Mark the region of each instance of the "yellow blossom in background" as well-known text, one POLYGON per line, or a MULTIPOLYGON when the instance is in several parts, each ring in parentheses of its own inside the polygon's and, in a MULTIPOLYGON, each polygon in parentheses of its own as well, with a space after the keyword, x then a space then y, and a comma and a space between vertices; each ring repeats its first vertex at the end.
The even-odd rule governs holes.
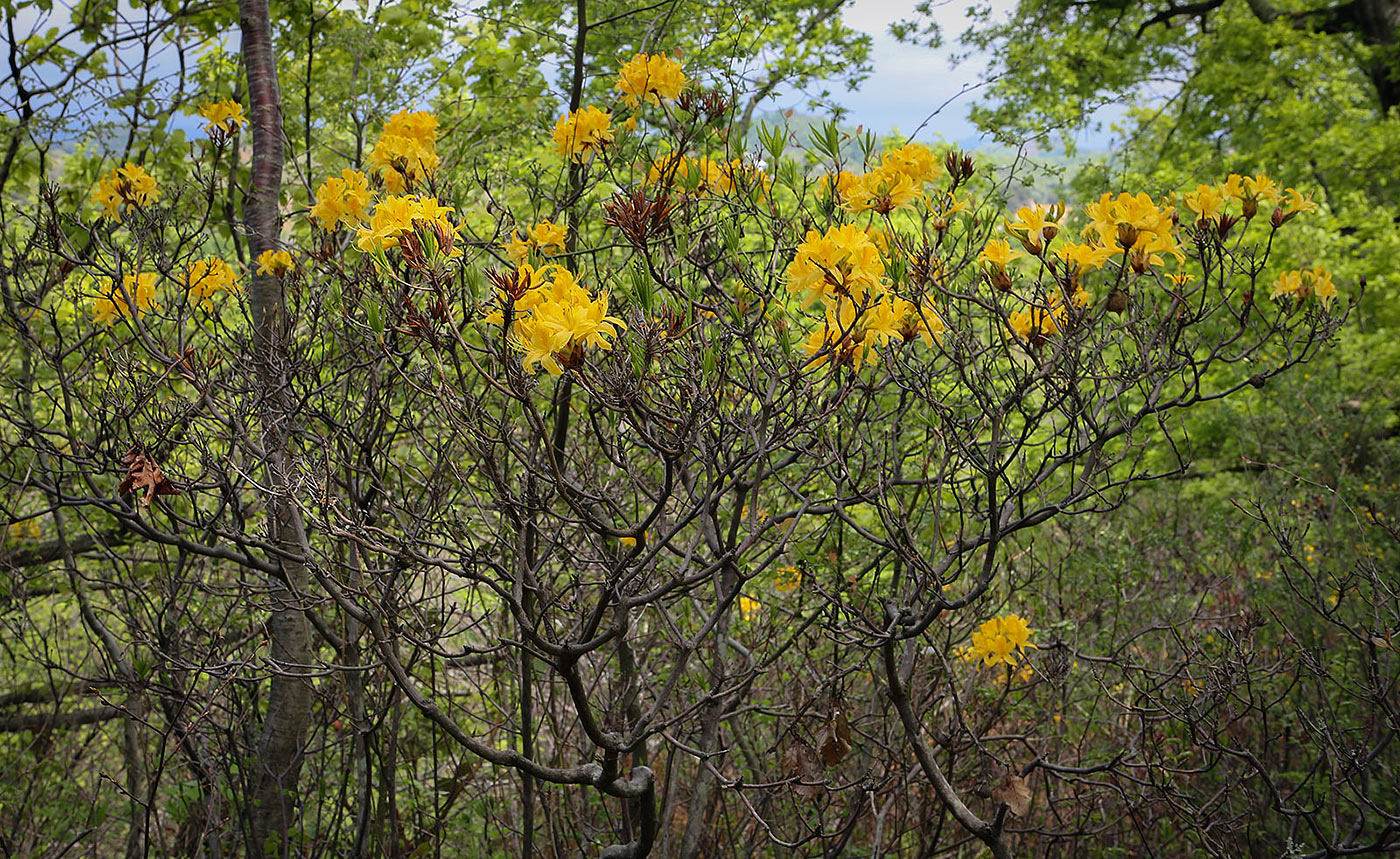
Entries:
POLYGON ((643 100, 659 107, 661 99, 675 100, 688 83, 679 63, 661 55, 650 55, 639 53, 622 66, 615 87, 621 94, 627 106, 636 109, 643 100))
POLYGON ((646 181, 648 185, 660 184, 667 187, 676 186, 683 190, 693 190, 697 193, 727 194, 734 189, 732 174, 708 157, 692 157, 677 153, 669 153, 655 159, 649 169, 646 181))
POLYGON ((1014 667, 1024 650, 1035 646, 1028 641, 1032 631, 1024 619, 1015 614, 1010 614, 984 622, 972 636, 971 652, 989 667, 1001 663, 1014 667))
POLYGON ((553 131, 553 139, 560 155, 577 162, 586 163, 612 139, 611 114, 591 106, 567 114, 560 118, 553 131))
POLYGON ((257 258, 258 267, 257 274, 262 275, 271 275, 281 278, 294 269, 294 262, 290 253, 284 250, 269 249, 262 252, 257 258))
POLYGON ((1308 297, 1316 297, 1325 308, 1329 308, 1338 293, 1330 272, 1320 264, 1308 269, 1285 272, 1273 282, 1270 294, 1271 299, 1290 297, 1300 304, 1308 297))
POLYGON ((880 294, 885 291, 882 279, 886 272, 878 248, 865 231, 853 224, 831 227, 825 234, 809 230, 785 272, 788 291, 804 295, 810 300, 820 299, 830 301, 845 297, 863 303, 867 294, 880 294))
POLYGON ((812 357, 808 367, 816 368, 832 363, 839 365, 849 365, 858 372, 864 363, 877 363, 878 359, 872 348, 873 338, 866 336, 866 332, 857 325, 858 314, 854 305, 849 299, 841 299, 826 307, 823 321, 804 338, 802 345, 806 353, 812 357))
POLYGON ((114 281, 110 282, 107 288, 98 294, 93 304, 93 317, 96 322, 110 325, 120 318, 132 318, 132 306, 135 306, 135 318, 139 319, 146 312, 155 308, 155 289, 158 278, 157 272, 144 272, 139 274, 126 274, 120 286, 114 281))
POLYGON ((1010 313, 1008 321, 1011 328, 1017 338, 1034 344, 1051 335, 1059 333, 1068 316, 1067 306, 1056 297, 1048 307, 1033 305, 1024 310, 1010 313))
POLYGON ((340 177, 328 178, 317 190, 317 202, 310 208, 310 216, 320 221, 325 230, 333 232, 340 223, 352 228, 361 224, 372 200, 368 179, 365 174, 349 169, 343 169, 340 177))
POLYGON ((532 228, 529 232, 530 240, 541 253, 547 256, 555 255, 564 251, 567 238, 567 225, 557 225, 548 220, 543 220, 532 228))
POLYGON ((796 567, 788 566, 777 570, 774 581, 774 591, 785 594, 794 592, 800 587, 802 580, 802 574, 796 567))
POLYGON ((211 257, 206 259, 193 261, 185 271, 185 284, 191 299, 207 305, 213 296, 219 292, 235 293, 239 287, 236 273, 226 261, 217 257, 211 257))
POLYGON ((834 175, 825 174, 818 178, 818 187, 822 192, 844 197, 857 179, 849 170, 843 170, 834 175))
POLYGON ((102 177, 92 194, 92 200, 102 207, 104 216, 113 220, 122 220, 122 203, 142 207, 150 205, 158 199, 160 192, 154 179, 139 165, 127 161, 123 166, 102 177))
POLYGON ((241 129, 248 121, 241 104, 231 99, 222 99, 217 101, 206 102, 198 109, 198 115, 205 119, 204 132, 211 136, 218 134, 231 135, 241 129))
POLYGON ((762 604, 757 600, 745 595, 738 596, 737 604, 741 618, 745 621, 751 621, 757 618, 762 609, 762 604))
POLYGON ((436 115, 428 112, 399 111, 386 121, 380 136, 367 158, 372 171, 384 181, 386 189, 392 194, 403 194, 435 173, 441 163, 435 147, 438 132, 436 115))

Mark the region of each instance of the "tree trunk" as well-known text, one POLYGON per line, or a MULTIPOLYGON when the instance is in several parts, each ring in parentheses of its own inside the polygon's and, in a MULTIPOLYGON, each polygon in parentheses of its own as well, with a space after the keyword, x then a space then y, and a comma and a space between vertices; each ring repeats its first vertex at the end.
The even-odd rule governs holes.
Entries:
MULTIPOLYGON (((253 275, 249 296, 253 327, 253 363, 260 384, 270 528, 281 576, 269 584, 273 611, 267 625, 273 674, 263 728, 253 763, 250 821, 251 855, 289 856, 292 850, 288 836, 297 818, 296 791, 313 694, 308 674, 312 658, 309 629, 298 597, 307 589, 307 570, 303 562, 305 539, 301 512, 287 486, 292 460, 290 440, 292 425, 286 313, 282 278, 270 275, 253 275)), ((239 0, 243 61, 247 77, 252 137, 251 177, 243 211, 251 259, 277 246, 280 232, 279 200, 283 166, 283 129, 268 0, 239 0)))

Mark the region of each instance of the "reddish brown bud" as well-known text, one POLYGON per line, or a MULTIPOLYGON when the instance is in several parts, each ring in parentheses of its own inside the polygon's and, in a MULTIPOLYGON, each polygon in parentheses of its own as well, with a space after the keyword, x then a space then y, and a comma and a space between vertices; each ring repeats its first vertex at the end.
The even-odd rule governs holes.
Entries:
POLYGON ((1120 288, 1115 288, 1110 293, 1107 299, 1106 308, 1109 312, 1121 315, 1127 309, 1128 303, 1128 293, 1120 288))

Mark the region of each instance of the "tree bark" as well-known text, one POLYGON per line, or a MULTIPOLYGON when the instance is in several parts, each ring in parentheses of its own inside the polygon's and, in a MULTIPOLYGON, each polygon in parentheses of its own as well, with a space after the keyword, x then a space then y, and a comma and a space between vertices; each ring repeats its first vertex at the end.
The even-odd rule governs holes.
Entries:
MULTIPOLYGON (((299 597, 307 588, 307 570, 304 561, 305 531, 300 511, 290 491, 292 409, 289 388, 290 368, 284 282, 274 275, 253 275, 249 295, 253 327, 253 363, 260 387, 270 528, 280 574, 269 583, 273 611, 267 624, 272 680, 260 739, 254 756, 249 830, 251 855, 290 856, 289 835, 297 819, 296 792, 313 695, 309 672, 312 657, 309 631, 299 597)), ((277 246, 281 228, 279 205, 283 166, 283 127, 268 0, 239 0, 243 61, 247 79, 252 138, 251 176, 243 210, 251 260, 277 246)))

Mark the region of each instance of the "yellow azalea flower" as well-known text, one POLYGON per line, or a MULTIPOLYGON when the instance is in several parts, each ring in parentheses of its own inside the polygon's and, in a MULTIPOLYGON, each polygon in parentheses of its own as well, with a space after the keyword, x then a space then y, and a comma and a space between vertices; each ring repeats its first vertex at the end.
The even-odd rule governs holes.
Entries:
POLYGON ((858 315, 852 301, 843 298, 836 300, 834 309, 830 303, 826 308, 823 322, 807 334, 802 343, 805 352, 813 357, 808 366, 815 368, 832 363, 839 365, 848 364, 857 372, 864 363, 878 364, 877 355, 872 349, 874 339, 858 326, 858 315))
POLYGON ((866 337, 873 341, 873 345, 884 346, 891 342, 908 343, 920 338, 926 346, 932 346, 936 340, 940 340, 945 329, 942 318, 927 298, 920 306, 898 296, 886 295, 866 311, 861 321, 866 337))
MULTIPOLYGON (((578 366, 587 347, 608 351, 626 325, 621 319, 609 315, 609 293, 603 290, 595 299, 577 282, 573 273, 561 266, 551 265, 536 269, 522 264, 514 279, 518 293, 513 300, 515 319, 511 327, 510 343, 513 348, 523 353, 523 367, 531 373, 540 365, 556 376, 566 367, 578 366)), ((504 322, 504 308, 511 297, 501 294, 497 309, 486 318, 488 322, 504 322)))
POLYGON ((401 195, 436 172, 441 163, 435 147, 438 132, 436 115, 428 112, 399 111, 386 120, 380 136, 367 158, 372 171, 382 179, 390 193, 401 195))
POLYGON ((549 256, 564 252, 567 237, 567 225, 557 225, 548 220, 543 220, 529 231, 530 240, 544 255, 549 256))
POLYGON ((924 144, 910 143, 905 146, 882 153, 880 161, 880 169, 892 169, 905 174, 919 186, 937 181, 943 173, 943 169, 937 157, 924 144))
POLYGON ((897 169, 881 167, 854 178, 843 194, 843 204, 850 211, 855 214, 871 210, 883 214, 905 207, 924 197, 923 187, 914 177, 897 169))
MULTIPOLYGON (((383 251, 399 247, 403 237, 414 231, 415 221, 445 237, 450 237, 455 234, 455 228, 446 216, 455 209, 440 205, 437 198, 414 195, 387 196, 377 203, 367 226, 359 227, 356 244, 359 249, 366 252, 383 251)), ((462 249, 454 244, 447 252, 449 258, 461 257, 462 249)))
POLYGON ((294 269, 294 262, 290 253, 284 250, 269 249, 262 252, 257 258, 258 267, 257 274, 262 275, 269 275, 279 277, 283 277, 294 269))
POLYGON ((679 63, 661 55, 650 55, 639 53, 622 66, 614 88, 621 92, 625 103, 635 110, 643 100, 659 107, 661 99, 675 100, 688 83, 679 63))
POLYGON ((1099 245, 1068 242, 1060 245, 1055 250, 1055 254, 1065 262, 1071 276, 1078 276, 1088 271, 1098 270, 1107 262, 1122 253, 1114 248, 1099 245))
POLYGON ((1291 297, 1299 304, 1309 296, 1315 297, 1328 309, 1338 293, 1330 272, 1321 265, 1316 265, 1309 269, 1291 271, 1281 274, 1272 285, 1270 298, 1291 297))
POLYGON ((1285 296, 1293 297, 1301 301, 1304 296, 1302 280, 1300 271, 1289 271, 1281 274, 1274 282, 1271 287, 1270 298, 1275 299, 1285 296))
POLYGON ((613 133, 611 129, 611 114, 591 106, 567 114, 560 118, 553 131, 553 139, 559 154, 574 161, 586 163, 609 142, 613 140, 613 133))
POLYGON ((339 178, 333 177, 326 180, 317 191, 317 203, 310 208, 310 216, 320 221, 326 231, 333 231, 340 224, 353 227, 361 224, 370 205, 372 197, 366 174, 345 168, 339 178))
POLYGON ((1004 270, 1011 260, 1025 256, 1020 252, 1012 249, 1008 241, 1004 239, 992 239, 985 245, 978 258, 980 263, 994 267, 995 269, 1004 270))
POLYGON ((223 99, 216 101, 205 102, 199 109, 198 114, 207 121, 204 127, 205 133, 211 136, 218 134, 231 135, 241 129, 248 121, 241 104, 231 99, 223 99))
POLYGON ((1320 265, 1316 265, 1312 268, 1301 272, 1303 280, 1313 295, 1323 304, 1324 308, 1329 308, 1338 293, 1330 272, 1320 265))
POLYGON ((1175 207, 1157 204, 1145 193, 1131 194, 1121 193, 1116 196, 1105 192, 1097 202, 1088 204, 1085 209, 1091 220, 1082 233, 1086 236, 1096 236, 1101 245, 1129 250, 1129 261, 1134 271, 1143 272, 1150 265, 1159 265, 1163 262, 1159 254, 1168 253, 1184 261, 1184 256, 1178 245, 1174 223, 1175 207))
POLYGON ((1316 203, 1294 188, 1290 187, 1284 190, 1284 199, 1280 206, 1284 211, 1286 216, 1292 216, 1298 214, 1316 211, 1318 207, 1316 203))
POLYGON ((785 271, 788 292, 807 295, 808 300, 832 301, 844 296, 863 303, 867 294, 882 294, 885 290, 883 280, 885 268, 878 248, 865 231, 853 224, 831 227, 824 235, 810 230, 785 271))
POLYGON ((1016 212, 1016 221, 1006 223, 1006 232, 1019 233, 1023 246, 1033 254, 1039 255, 1045 243, 1051 240, 1059 233, 1060 227, 1058 222, 1066 211, 1063 204, 1052 206, 1034 203, 1029 206, 1020 207, 1016 212))
POLYGON ((222 292, 234 293, 239 289, 236 271, 225 261, 217 256, 204 259, 192 261, 185 272, 185 284, 190 297, 194 300, 207 305, 215 294, 222 292))
POLYGON ((111 325, 118 319, 132 317, 132 305, 135 309, 135 318, 139 319, 144 313, 155 308, 155 289, 158 278, 157 272, 145 272, 138 274, 126 274, 120 287, 113 281, 109 283, 108 287, 96 296, 93 306, 93 317, 96 322, 111 325))
POLYGON ((1179 272, 1177 273, 1170 273, 1166 276, 1178 290, 1197 279, 1194 274, 1179 272))
POLYGON ((533 246, 530 240, 522 237, 513 230, 510 238, 502 244, 502 248, 512 264, 518 267, 525 262, 528 258, 533 246))
POLYGON ((92 200, 102 207, 104 216, 113 220, 122 220, 122 203, 142 207, 150 205, 158 199, 160 192, 154 179, 139 165, 127 161, 123 166, 102 177, 92 194, 92 200))
POLYGON ((1046 337, 1059 333, 1063 324, 1068 318, 1067 307, 1057 298, 1051 300, 1049 306, 1033 305, 1021 311, 1013 312, 1009 315, 1008 321, 1013 332, 1018 339, 1034 344, 1038 343, 1046 337))
POLYGON ((1227 196, 1221 187, 1217 185, 1198 184, 1195 191, 1184 196, 1185 206, 1197 215, 1196 222, 1216 219, 1223 213, 1227 200, 1227 196))
POLYGON ((823 192, 829 192, 844 197, 857 179, 850 171, 843 170, 834 175, 822 175, 818 180, 819 189, 823 192))
POLYGON ((1241 203, 1243 216, 1251 219, 1257 212, 1260 199, 1275 203, 1280 195, 1275 182, 1262 174, 1250 177, 1230 173, 1223 187, 1223 193, 1228 197, 1241 203))
POLYGON ((975 658, 981 658, 986 666, 991 666, 1001 663, 1014 667, 1017 662, 1017 655, 1023 653, 1026 648, 1036 646, 1028 642, 1032 632, 1025 620, 1014 614, 1010 614, 999 618, 994 618, 982 624, 972 637, 971 651, 975 658))

